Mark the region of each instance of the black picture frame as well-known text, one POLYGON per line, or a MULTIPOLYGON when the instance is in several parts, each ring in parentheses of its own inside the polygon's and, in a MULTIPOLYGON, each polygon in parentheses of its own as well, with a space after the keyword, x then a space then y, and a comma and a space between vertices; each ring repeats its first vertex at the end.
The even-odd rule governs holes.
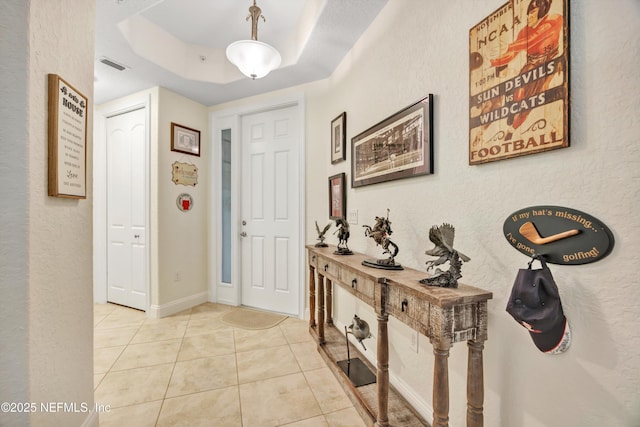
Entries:
POLYGON ((334 164, 346 160, 346 112, 344 112, 331 121, 331 163, 334 164))
POLYGON ((392 115, 352 138, 351 143, 351 188, 399 179, 424 175, 433 174, 433 95, 429 94, 425 97, 392 115))
POLYGON ((339 173, 328 178, 329 189, 329 217, 333 220, 346 217, 346 193, 345 189, 346 183, 346 177, 345 173, 339 173))
POLYGON ((183 153, 200 157, 200 132, 201 131, 171 122, 171 151, 183 153))

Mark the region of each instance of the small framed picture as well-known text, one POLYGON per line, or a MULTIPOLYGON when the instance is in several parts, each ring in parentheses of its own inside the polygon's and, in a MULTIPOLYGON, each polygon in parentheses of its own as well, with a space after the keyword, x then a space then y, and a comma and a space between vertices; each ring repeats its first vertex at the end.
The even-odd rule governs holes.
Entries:
POLYGON ((346 217, 346 198, 345 187, 346 177, 344 172, 336 175, 329 177, 329 204, 330 210, 329 215, 332 220, 346 217))
POLYGON ((346 159, 345 140, 346 142, 346 112, 343 112, 331 122, 331 163, 334 164, 346 159))
POLYGON ((171 151, 179 152, 191 155, 200 156, 200 131, 183 126, 172 122, 171 125, 171 151))

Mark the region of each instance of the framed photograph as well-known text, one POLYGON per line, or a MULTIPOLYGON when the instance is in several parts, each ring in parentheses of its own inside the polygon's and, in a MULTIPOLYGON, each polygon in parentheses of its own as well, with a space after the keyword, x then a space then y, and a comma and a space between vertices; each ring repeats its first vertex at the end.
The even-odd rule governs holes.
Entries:
POLYGON ((346 159, 346 151, 345 146, 346 142, 346 112, 343 112, 331 122, 331 163, 334 164, 346 159))
POLYGON ((48 74, 48 195, 55 197, 81 199, 86 199, 86 182, 87 128, 88 103, 87 98, 56 74, 48 74))
POLYGON ((200 156, 200 131, 183 126, 172 122, 171 125, 171 151, 179 152, 191 155, 200 156))
POLYGON ((345 189, 346 177, 344 172, 336 175, 329 177, 329 215, 331 220, 342 218, 346 218, 346 194, 345 189))
POLYGON ((352 155, 351 159, 352 173, 351 184, 353 188, 392 180, 430 174, 433 174, 433 94, 428 96, 396 113, 351 139, 352 155))
POLYGON ((569 147, 569 108, 570 104, 569 87, 569 0, 557 0, 552 2, 533 3, 522 1, 509 1, 472 28, 469 33, 469 100, 469 165, 475 165, 562 148, 569 147))

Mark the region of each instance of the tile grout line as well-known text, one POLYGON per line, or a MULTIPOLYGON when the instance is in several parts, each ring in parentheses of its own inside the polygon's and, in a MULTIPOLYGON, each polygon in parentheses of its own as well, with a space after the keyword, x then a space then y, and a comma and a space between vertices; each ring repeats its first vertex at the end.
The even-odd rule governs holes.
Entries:
POLYGON ((192 315, 190 311, 188 320, 181 338, 180 345, 176 354, 171 373, 169 377, 165 391, 156 419, 155 426, 157 426, 160 420, 160 415, 161 417, 163 407, 164 407, 167 396, 168 391, 171 384, 180 353, 181 350, 184 343, 184 339, 191 321, 192 315))
POLYGON ((244 424, 243 415, 242 401, 240 389, 239 370, 238 357, 238 353, 236 343, 236 328, 232 326, 233 341, 234 351, 235 367, 236 385, 238 397, 238 402, 240 413, 240 426, 243 427, 244 424))

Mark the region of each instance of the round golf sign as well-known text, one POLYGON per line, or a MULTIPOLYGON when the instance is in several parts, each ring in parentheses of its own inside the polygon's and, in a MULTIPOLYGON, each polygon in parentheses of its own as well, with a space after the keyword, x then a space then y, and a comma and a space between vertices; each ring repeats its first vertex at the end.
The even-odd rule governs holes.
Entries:
POLYGON ((506 239, 516 249, 529 256, 536 254, 544 255, 546 262, 555 264, 576 265, 594 262, 607 256, 613 248, 614 242, 613 234, 605 225, 593 216, 577 210, 558 206, 532 206, 512 213, 504 222, 503 231, 506 239))

